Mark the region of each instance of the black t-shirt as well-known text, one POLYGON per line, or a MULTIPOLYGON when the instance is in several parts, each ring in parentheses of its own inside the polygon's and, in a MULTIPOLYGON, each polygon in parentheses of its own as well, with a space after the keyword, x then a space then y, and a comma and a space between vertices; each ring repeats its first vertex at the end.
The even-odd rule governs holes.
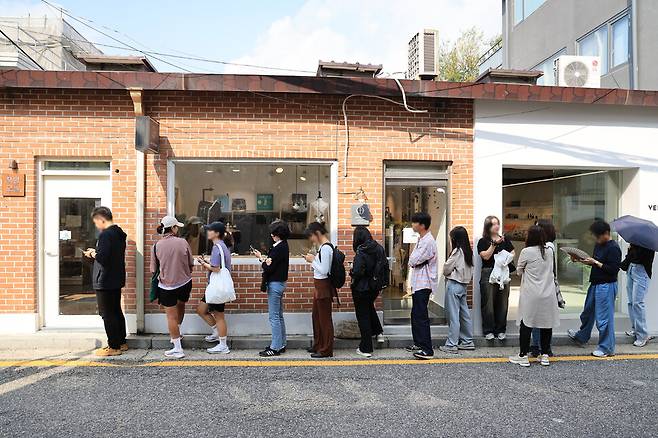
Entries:
MULTIPOLYGON (((502 242, 495 247, 494 254, 501 252, 502 250, 506 250, 510 252, 514 251, 514 247, 511 241, 505 235, 502 242)), ((477 250, 478 254, 484 251, 488 250, 491 245, 492 241, 490 238, 481 238, 478 242, 477 246, 477 250)), ((495 263, 493 255, 489 260, 482 259, 482 268, 493 268, 495 263)))

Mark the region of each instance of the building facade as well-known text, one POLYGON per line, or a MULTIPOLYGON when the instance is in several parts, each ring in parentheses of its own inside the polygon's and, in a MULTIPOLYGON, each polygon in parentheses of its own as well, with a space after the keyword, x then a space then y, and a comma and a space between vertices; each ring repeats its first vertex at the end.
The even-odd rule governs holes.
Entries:
MULTIPOLYGON (((269 244, 267 226, 273 219, 284 218, 291 226, 291 270, 284 304, 289 334, 311 333, 312 272, 299 255, 312 249, 301 234, 308 222, 320 219, 327 224, 332 240, 351 257, 352 212, 367 203, 372 214, 371 231, 384 245, 391 260, 392 282, 377 304, 388 331, 408 325, 410 299, 406 294, 409 274, 406 261, 414 245, 408 222, 412 213, 421 209, 431 214, 441 262, 449 250, 446 233, 455 225, 465 225, 476 241, 485 214, 499 213, 508 231, 522 237, 524 223, 517 223, 522 214, 560 219, 561 233, 570 242, 581 238, 582 224, 601 216, 609 220, 624 212, 653 218, 644 206, 650 204, 658 160, 653 152, 641 152, 657 134, 658 92, 558 88, 497 84, 459 84, 430 81, 401 81, 410 105, 425 113, 412 113, 390 101, 402 102, 397 82, 385 79, 135 73, 47 72, 9 71, 0 73, 0 158, 3 167, 0 224, 5 231, 0 243, 0 327, 1 331, 33 331, 43 328, 101 328, 90 283, 90 270, 80 251, 95 245, 96 233, 88 215, 96 205, 109 205, 128 236, 127 273, 124 301, 130 332, 166 332, 165 318, 157 303, 148 303, 150 249, 158 238, 155 230, 162 216, 173 213, 185 226, 182 234, 199 256, 208 250, 200 225, 215 220, 225 220, 233 234, 234 271, 238 300, 227 306, 231 335, 268 334, 266 295, 259 291, 260 269, 248 247, 265 249, 269 244), (159 150, 145 155, 135 149, 136 116, 147 115, 159 124, 159 150), (542 203, 530 205, 523 197, 522 184, 548 184, 554 181, 578 181, 578 186, 542 187, 542 203), (622 139, 638 138, 631 151, 622 139), (573 208, 583 213, 570 217, 573 208)), ((188 334, 208 330, 192 311, 204 293, 205 275, 197 267, 185 325, 188 334)), ((429 309, 436 327, 445 326, 441 282, 437 283, 429 309)), ((335 308, 337 322, 354 319, 348 287, 340 291, 341 305, 335 308)), ((566 264, 560 273, 572 287, 574 304, 579 299, 578 272, 566 264)), ((471 297, 476 309, 480 299, 476 286, 471 297)))
POLYGON ((502 29, 503 42, 502 53, 502 69, 541 70, 545 74, 539 85, 555 85, 554 60, 561 55, 578 55, 599 56, 601 61, 601 86, 605 88, 646 89, 658 89, 658 71, 655 64, 658 51, 658 28, 655 24, 658 19, 658 3, 652 1, 630 0, 502 0, 502 29))

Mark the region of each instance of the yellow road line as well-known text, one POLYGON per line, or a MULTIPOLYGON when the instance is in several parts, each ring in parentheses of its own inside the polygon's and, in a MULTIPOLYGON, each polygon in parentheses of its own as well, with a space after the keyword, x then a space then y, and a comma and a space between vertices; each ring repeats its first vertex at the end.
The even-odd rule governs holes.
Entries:
MULTIPOLYGON (((132 363, 116 363, 111 361, 95 360, 67 360, 63 359, 55 360, 0 360, 0 368, 19 367, 52 367, 56 366, 77 367, 180 367, 336 367, 390 365, 417 365, 505 363, 509 360, 504 357, 480 357, 470 358, 439 358, 430 360, 398 359, 318 360, 181 360, 176 360, 132 363)), ((602 359, 591 356, 564 356, 552 358, 551 362, 600 361, 647 360, 658 360, 658 354, 624 354, 602 359)))

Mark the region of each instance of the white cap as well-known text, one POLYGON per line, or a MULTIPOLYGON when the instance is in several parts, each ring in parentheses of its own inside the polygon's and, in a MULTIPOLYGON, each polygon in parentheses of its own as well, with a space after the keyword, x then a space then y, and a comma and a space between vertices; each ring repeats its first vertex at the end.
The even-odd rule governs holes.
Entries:
POLYGON ((166 216, 162 218, 161 223, 162 224, 164 228, 169 228, 175 226, 182 227, 185 225, 184 224, 180 222, 173 216, 166 216))

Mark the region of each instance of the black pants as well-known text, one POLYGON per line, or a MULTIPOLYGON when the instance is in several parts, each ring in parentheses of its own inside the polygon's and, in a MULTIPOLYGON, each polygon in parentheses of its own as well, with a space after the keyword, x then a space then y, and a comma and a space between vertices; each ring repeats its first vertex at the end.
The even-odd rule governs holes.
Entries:
POLYGON ((431 338, 430 320, 428 312, 429 297, 431 293, 431 289, 424 289, 413 292, 412 297, 411 324, 412 334, 414 344, 428 354, 433 354, 433 348, 431 338))
POLYGON ((105 330, 108 340, 108 346, 114 349, 118 349, 121 345, 126 343, 126 327, 125 318, 121 308, 121 289, 114 290, 96 290, 96 295, 99 315, 103 318, 105 330))
MULTIPOLYGON (((523 321, 521 321, 520 326, 520 355, 522 356, 527 355, 530 350, 530 343, 532 328, 525 325, 523 321)), ((540 328, 540 342, 542 354, 543 353, 548 355, 551 349, 552 333, 552 328, 540 328)))
POLYGON ((361 352, 368 353, 373 353, 373 346, 372 337, 384 333, 379 319, 374 304, 379 294, 375 291, 361 292, 356 292, 352 291, 353 302, 354 302, 356 316, 361 336, 361 340, 359 348, 361 352))
POLYGON ((498 285, 489 283, 492 268, 483 268, 480 281, 481 308, 482 320, 482 327, 484 336, 490 333, 496 335, 506 332, 509 298, 509 283, 501 291, 498 285))

